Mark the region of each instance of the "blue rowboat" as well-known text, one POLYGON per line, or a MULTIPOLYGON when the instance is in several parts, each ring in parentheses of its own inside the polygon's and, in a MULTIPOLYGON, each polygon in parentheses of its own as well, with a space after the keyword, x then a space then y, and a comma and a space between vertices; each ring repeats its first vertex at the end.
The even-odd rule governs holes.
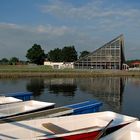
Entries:
POLYGON ((73 114, 72 112, 73 115, 82 114, 90 113, 99 112, 100 108, 103 104, 102 102, 95 100, 89 100, 87 101, 78 103, 65 106, 66 108, 70 108, 73 109, 73 114))

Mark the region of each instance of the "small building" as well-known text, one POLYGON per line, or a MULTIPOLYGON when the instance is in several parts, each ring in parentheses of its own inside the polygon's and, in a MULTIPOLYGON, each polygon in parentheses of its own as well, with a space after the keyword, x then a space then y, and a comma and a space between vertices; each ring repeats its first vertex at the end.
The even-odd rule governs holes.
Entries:
POLYGON ((68 68, 73 69, 74 67, 74 66, 73 62, 56 62, 46 61, 45 60, 44 65, 49 66, 50 66, 55 69, 63 69, 68 68))
POLYGON ((130 65, 129 70, 136 71, 140 71, 140 61, 136 60, 138 61, 134 61, 129 64, 130 65))
POLYGON ((132 63, 131 61, 130 67, 135 68, 140 68, 140 61, 133 61, 132 63))

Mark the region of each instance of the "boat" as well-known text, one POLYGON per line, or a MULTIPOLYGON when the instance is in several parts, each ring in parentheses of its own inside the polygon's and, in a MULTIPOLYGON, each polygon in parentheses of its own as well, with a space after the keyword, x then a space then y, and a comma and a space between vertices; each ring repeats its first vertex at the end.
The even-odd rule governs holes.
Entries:
POLYGON ((0 118, 0 124, 5 123, 9 123, 18 121, 29 120, 39 118, 44 118, 44 117, 46 118, 59 117, 59 116, 72 115, 73 111, 72 109, 64 107, 58 107, 56 108, 45 110, 33 112, 31 112, 24 114, 17 115, 11 116, 4 118, 0 118))
POLYGON ((49 109, 54 108, 55 103, 45 102, 38 101, 34 100, 30 100, 28 101, 20 102, 9 104, 0 105, 0 118, 6 118, 10 116, 13 116, 20 115, 33 112, 40 111, 45 109, 49 109))
POLYGON ((61 139, 72 140, 85 140, 96 139, 96 138, 108 124, 113 118, 113 121, 108 127, 106 131, 110 129, 111 130, 125 126, 125 125, 135 121, 138 120, 137 118, 120 114, 113 112, 109 111, 105 111, 103 112, 91 113, 76 115, 58 117, 50 118, 36 119, 24 121, 20 121, 0 124, 0 139, 28 139, 32 140, 36 139, 47 140, 61 139))
POLYGON ((31 92, 26 92, 28 91, 24 92, 19 92, 5 93, 4 95, 4 93, 1 95, 8 97, 14 97, 18 99, 20 99, 24 101, 30 100, 32 95, 34 94, 31 92))
POLYGON ((80 114, 90 113, 97 112, 101 109, 100 108, 103 104, 103 103, 97 100, 90 100, 82 102, 69 105, 65 106, 65 107, 73 109, 73 113, 71 114, 75 115, 80 114))
POLYGON ((101 138, 101 140, 140 140, 140 121, 136 121, 132 123, 131 123, 116 131, 108 135, 105 135, 107 136, 101 138))
POLYGON ((0 123, 2 123, 7 122, 7 120, 8 118, 8 123, 9 122, 12 120, 13 121, 19 121, 31 119, 36 118, 51 117, 55 117, 67 115, 73 115, 89 113, 98 112, 100 107, 102 106, 102 102, 95 100, 88 100, 90 101, 86 101, 78 103, 68 105, 64 106, 51 109, 47 110, 43 110, 35 112, 29 112, 25 114, 24 112, 24 114, 20 114, 12 116, 6 117, 5 118, 7 118, 5 121, 4 116, 2 119, 1 117, 0 119, 0 123))
POLYGON ((12 97, 0 96, 0 105, 5 104, 13 103, 17 102, 21 102, 23 100, 12 97))

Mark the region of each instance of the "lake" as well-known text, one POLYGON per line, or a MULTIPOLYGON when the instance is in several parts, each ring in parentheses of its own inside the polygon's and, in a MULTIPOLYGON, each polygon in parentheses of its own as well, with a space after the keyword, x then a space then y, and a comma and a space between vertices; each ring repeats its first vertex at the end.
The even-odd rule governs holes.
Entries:
POLYGON ((109 110, 128 115, 140 118, 140 78, 128 77, 98 77, 94 78, 29 78, 7 79, 0 79, 0 94, 6 93, 17 92, 29 91, 33 93, 32 99, 42 101, 51 102, 55 102, 57 107, 74 103, 82 102, 83 101, 95 99, 100 101, 103 102, 103 106, 101 107, 101 111, 109 110))

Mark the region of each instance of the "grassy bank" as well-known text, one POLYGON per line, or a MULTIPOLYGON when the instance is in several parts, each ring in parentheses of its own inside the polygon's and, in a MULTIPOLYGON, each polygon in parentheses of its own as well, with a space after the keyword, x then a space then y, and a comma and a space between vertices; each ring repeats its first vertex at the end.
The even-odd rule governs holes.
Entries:
POLYGON ((12 78, 29 77, 89 77, 106 76, 135 76, 140 77, 140 72, 138 71, 128 71, 110 70, 78 70, 70 69, 56 70, 46 66, 27 65, 22 66, 20 65, 1 65, 0 68, 0 78, 12 78))

